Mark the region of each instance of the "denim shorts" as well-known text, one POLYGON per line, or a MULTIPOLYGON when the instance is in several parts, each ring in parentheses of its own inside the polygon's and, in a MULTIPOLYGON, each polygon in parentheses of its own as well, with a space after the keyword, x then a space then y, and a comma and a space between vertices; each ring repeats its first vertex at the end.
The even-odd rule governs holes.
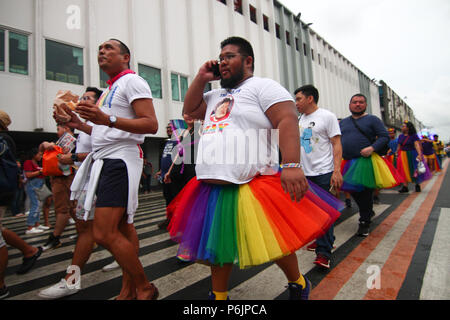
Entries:
POLYGON ((126 208, 128 203, 128 174, 126 165, 124 161, 120 159, 104 159, 103 166, 100 175, 96 192, 96 197, 97 197, 95 205, 97 208, 104 207, 119 207, 126 208))

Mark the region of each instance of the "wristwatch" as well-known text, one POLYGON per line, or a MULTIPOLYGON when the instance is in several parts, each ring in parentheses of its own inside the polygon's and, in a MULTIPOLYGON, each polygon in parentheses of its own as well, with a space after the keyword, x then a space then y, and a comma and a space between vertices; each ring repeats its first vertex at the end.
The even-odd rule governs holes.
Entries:
POLYGON ((109 127, 113 128, 111 127, 115 127, 114 126, 117 121, 117 117, 113 115, 112 114, 109 118, 109 119, 110 122, 109 127))
POLYGON ((73 153, 71 156, 71 159, 74 163, 79 161, 78 158, 78 154, 77 153, 73 153))

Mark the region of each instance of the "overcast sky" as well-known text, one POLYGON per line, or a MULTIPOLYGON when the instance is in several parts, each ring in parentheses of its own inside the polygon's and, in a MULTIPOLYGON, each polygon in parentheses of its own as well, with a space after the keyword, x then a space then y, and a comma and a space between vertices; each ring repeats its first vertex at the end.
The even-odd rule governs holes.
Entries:
POLYGON ((319 34, 369 77, 385 81, 401 98, 408 97, 404 100, 413 110, 416 117, 426 125, 432 127, 431 131, 438 134, 444 142, 450 142, 450 0, 316 0, 312 1, 300 0, 278 0, 295 14, 302 12, 301 20, 307 23, 312 23, 311 28, 319 34))

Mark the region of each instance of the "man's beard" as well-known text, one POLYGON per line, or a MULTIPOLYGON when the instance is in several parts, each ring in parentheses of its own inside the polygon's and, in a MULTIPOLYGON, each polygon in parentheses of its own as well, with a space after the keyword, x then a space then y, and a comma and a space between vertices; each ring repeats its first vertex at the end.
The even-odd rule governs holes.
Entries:
POLYGON ((221 79, 220 83, 222 88, 229 89, 235 88, 243 79, 244 77, 244 70, 242 67, 236 74, 227 79, 221 79))
POLYGON ((356 116, 360 116, 364 114, 366 111, 366 109, 362 110, 364 111, 357 112, 351 111, 352 115, 356 116))

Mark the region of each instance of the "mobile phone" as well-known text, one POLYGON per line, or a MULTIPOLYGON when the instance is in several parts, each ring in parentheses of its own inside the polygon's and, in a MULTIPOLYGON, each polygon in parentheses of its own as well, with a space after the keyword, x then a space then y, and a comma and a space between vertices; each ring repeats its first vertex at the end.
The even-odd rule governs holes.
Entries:
POLYGON ((337 197, 338 194, 336 189, 335 189, 334 185, 332 185, 329 190, 329 192, 333 195, 337 197))
POLYGON ((212 69, 214 76, 218 77, 222 76, 220 74, 219 67, 219 63, 214 64, 212 65, 212 69))

